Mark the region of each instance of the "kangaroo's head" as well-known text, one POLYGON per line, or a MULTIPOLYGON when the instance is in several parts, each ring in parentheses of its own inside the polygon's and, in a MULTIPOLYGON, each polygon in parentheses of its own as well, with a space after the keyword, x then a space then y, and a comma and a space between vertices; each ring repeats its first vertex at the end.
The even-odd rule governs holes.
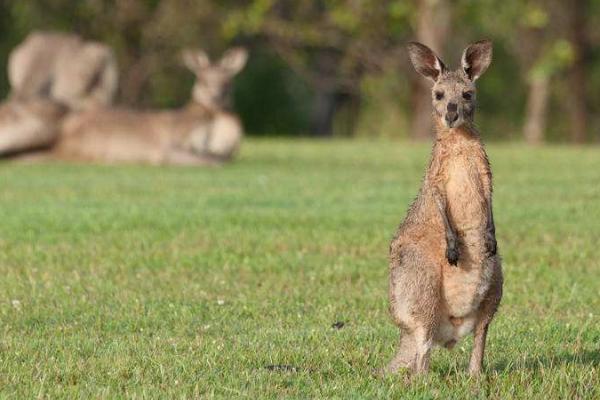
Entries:
POLYGON ((196 75, 196 81, 193 88, 192 96, 194 101, 203 105, 209 108, 223 108, 227 106, 230 84, 234 76, 241 71, 246 63, 248 55, 246 50, 242 48, 234 48, 227 51, 219 61, 212 63, 206 53, 201 50, 185 50, 182 55, 185 65, 196 75))
POLYGON ((492 43, 486 39, 469 45, 464 51, 462 55, 460 68, 454 71, 448 70, 439 57, 429 48, 421 43, 414 42, 408 43, 408 50, 411 61, 416 71, 433 82, 432 93, 432 99, 435 118, 437 118, 440 125, 447 128, 455 128, 472 123, 475 109, 476 91, 475 82, 486 70, 491 63, 492 55, 492 43))

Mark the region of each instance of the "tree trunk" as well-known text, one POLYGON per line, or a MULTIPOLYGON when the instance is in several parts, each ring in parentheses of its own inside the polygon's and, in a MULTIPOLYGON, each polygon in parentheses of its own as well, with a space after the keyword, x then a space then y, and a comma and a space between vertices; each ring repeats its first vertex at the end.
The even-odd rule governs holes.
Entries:
MULTIPOLYGON (((447 0, 419 0, 418 9, 418 17, 416 34, 417 40, 428 46, 440 56, 448 37, 450 28, 450 8, 447 0)), ((411 87, 412 93, 412 98, 413 118, 411 122, 411 134, 414 139, 421 140, 426 140, 432 137, 431 104, 431 87, 429 82, 419 76, 415 82, 414 80, 411 87)))
POLYGON ((311 113, 311 130, 313 135, 320 136, 330 136, 337 134, 348 136, 353 135, 356 125, 358 112, 356 108, 360 106, 360 74, 357 75, 352 88, 345 88, 339 78, 341 66, 341 58, 337 52, 329 50, 320 50, 315 59, 314 72, 318 73, 313 85, 315 92, 311 113))
POLYGON ((336 95, 330 90, 317 88, 313 101, 310 120, 311 133, 316 136, 331 136, 333 131, 333 119, 336 108, 336 95))
POLYGON ((588 115, 587 110, 586 81, 585 57, 588 45, 585 30, 585 4, 586 0, 575 0, 569 3, 568 10, 569 21, 568 28, 568 35, 574 50, 574 60, 568 72, 569 101, 566 103, 569 121, 569 136, 572 142, 581 143, 585 141, 586 137, 588 115))
POLYGON ((354 135, 358 124, 361 108, 361 96, 356 93, 343 93, 341 92, 336 95, 337 101, 336 112, 334 118, 333 134, 337 136, 342 136, 349 137, 354 135))
POLYGON ((546 127, 547 113, 549 94, 549 77, 545 75, 532 78, 529 84, 529 92, 527 101, 524 128, 524 136, 527 143, 532 144, 539 144, 543 142, 544 138, 544 134, 546 127))
POLYGON ((313 102, 313 107, 311 115, 311 130, 313 135, 318 136, 330 136, 334 135, 341 136, 352 136, 356 128, 360 111, 361 101, 360 96, 354 93, 348 93, 337 91, 333 92, 326 90, 316 92, 313 102))

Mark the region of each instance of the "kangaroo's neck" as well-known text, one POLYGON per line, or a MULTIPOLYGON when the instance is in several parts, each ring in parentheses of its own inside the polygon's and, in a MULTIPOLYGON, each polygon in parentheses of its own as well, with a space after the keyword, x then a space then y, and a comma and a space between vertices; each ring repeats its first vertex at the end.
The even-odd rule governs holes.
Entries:
POLYGON ((448 144, 459 141, 469 141, 480 142, 480 134, 474 126, 472 122, 467 122, 458 127, 450 128, 444 125, 439 119, 435 118, 434 120, 436 137, 436 141, 444 144, 448 143, 448 144))
POLYGON ((208 117, 218 113, 219 109, 213 105, 209 105, 201 103, 194 101, 190 101, 181 111, 187 114, 191 114, 195 115, 208 117))
POLYGON ((448 164, 460 159, 469 164, 475 164, 480 172, 486 175, 490 174, 489 165, 484 147, 479 134, 472 124, 464 124, 459 127, 453 128, 449 128, 436 121, 436 139, 433 146, 430 164, 426 175, 428 183, 440 184, 447 176, 449 172, 447 170, 448 164))
POLYGON ((203 108, 212 113, 217 113, 221 111, 228 111, 230 107, 230 95, 228 94, 217 98, 208 95, 201 93, 194 93, 191 100, 190 105, 195 105, 203 108))

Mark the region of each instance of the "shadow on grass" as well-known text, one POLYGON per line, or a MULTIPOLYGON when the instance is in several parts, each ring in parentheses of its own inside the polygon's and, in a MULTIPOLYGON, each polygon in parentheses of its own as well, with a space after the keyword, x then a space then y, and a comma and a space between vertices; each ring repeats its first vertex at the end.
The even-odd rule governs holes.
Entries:
POLYGON ((568 365, 572 364, 593 366, 596 367, 600 366, 600 350, 595 350, 593 351, 585 351, 577 353, 569 353, 565 352, 552 355, 537 357, 529 357, 524 361, 518 360, 514 361, 508 360, 503 360, 494 364, 489 370, 500 372, 506 372, 512 370, 518 369, 539 370, 545 368, 551 368, 557 366, 568 365))

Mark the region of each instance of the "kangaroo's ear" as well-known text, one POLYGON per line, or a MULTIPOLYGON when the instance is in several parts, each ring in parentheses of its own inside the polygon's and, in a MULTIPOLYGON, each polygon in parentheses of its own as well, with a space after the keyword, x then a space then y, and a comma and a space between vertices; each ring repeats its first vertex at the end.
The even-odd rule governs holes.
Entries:
POLYGON ((434 82, 438 80, 442 73, 446 71, 446 67, 439 57, 428 47, 418 42, 410 42, 407 46, 410 59, 416 71, 425 77, 430 79, 434 82))
POLYGON ((207 67, 210 66, 210 60, 207 54, 203 50, 193 49, 187 49, 182 52, 182 59, 185 66, 189 69, 194 72, 207 67))
POLYGON ((461 61, 462 67, 464 71, 471 81, 475 81, 486 71, 490 64, 492 59, 492 42, 488 40, 481 40, 470 45, 464 50, 461 61))
POLYGON ((248 51, 244 48, 240 47, 236 47, 229 50, 224 54, 219 64, 222 69, 232 76, 238 73, 242 70, 246 63, 248 58, 248 51))

